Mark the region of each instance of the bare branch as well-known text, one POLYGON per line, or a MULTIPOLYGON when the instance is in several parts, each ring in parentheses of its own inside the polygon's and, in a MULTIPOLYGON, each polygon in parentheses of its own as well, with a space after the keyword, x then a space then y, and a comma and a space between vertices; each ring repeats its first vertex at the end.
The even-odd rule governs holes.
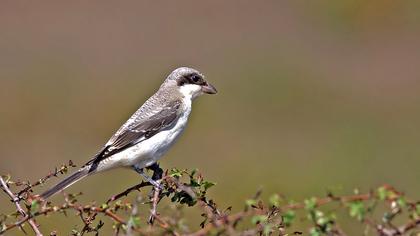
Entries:
MULTIPOLYGON (((11 199, 11 200, 15 205, 19 213, 25 218, 27 218, 31 227, 37 236, 42 236, 42 234, 39 229, 37 225, 34 220, 30 219, 29 220, 28 215, 22 208, 19 203, 19 198, 11 192, 7 184, 1 176, 0 177, 0 182, 3 190, 11 199)), ((20 223, 19 227, 21 225, 20 223)))

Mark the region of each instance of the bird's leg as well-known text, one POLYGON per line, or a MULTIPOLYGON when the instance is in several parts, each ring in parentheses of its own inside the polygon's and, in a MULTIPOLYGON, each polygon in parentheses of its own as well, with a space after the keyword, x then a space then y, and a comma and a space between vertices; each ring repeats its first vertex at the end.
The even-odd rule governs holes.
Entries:
POLYGON ((144 178, 147 182, 151 183, 154 187, 160 189, 162 188, 159 183, 158 181, 154 180, 154 179, 149 177, 148 175, 144 173, 143 168, 140 168, 136 166, 133 166, 133 169, 144 178))
MULTIPOLYGON (((158 189, 162 190, 160 183, 161 180, 163 175, 163 171, 160 167, 158 163, 155 163, 150 166, 149 166, 145 168, 153 171, 152 180, 157 181, 155 182, 159 183, 160 188, 158 189)), ((153 189, 149 194, 149 197, 152 198, 154 193, 153 189)))
POLYGON ((158 163, 154 163, 154 164, 148 167, 145 168, 149 169, 153 171, 153 174, 152 179, 156 181, 160 180, 160 178, 161 180, 163 175, 163 171, 160 167, 158 163))

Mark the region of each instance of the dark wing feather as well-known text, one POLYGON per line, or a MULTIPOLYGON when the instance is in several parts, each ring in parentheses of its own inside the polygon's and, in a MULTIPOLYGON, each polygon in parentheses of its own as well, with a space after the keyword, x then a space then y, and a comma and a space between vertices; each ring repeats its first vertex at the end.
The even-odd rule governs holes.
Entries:
POLYGON ((181 105, 181 101, 175 101, 154 115, 143 121, 129 125, 128 127, 117 135, 112 137, 108 143, 93 159, 89 161, 86 165, 90 165, 89 172, 91 172, 95 170, 100 162, 105 159, 128 148, 137 144, 140 142, 153 136, 159 132, 168 128, 175 124, 176 121, 180 114, 179 109, 181 105))

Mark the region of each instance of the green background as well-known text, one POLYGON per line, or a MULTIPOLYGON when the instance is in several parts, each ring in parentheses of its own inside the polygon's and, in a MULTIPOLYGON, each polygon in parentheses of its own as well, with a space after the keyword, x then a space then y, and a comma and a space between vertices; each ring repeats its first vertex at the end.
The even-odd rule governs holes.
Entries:
MULTIPOLYGON (((24 180, 35 180, 70 159, 80 166, 94 155, 113 133, 158 87, 168 73, 178 66, 190 66, 199 69, 219 91, 218 96, 203 96, 195 102, 188 129, 180 140, 161 162, 163 168, 198 168, 207 179, 218 183, 211 191, 211 195, 222 208, 233 205, 233 210, 241 210, 243 202, 262 187, 265 194, 279 193, 298 200, 314 195, 323 196, 329 188, 339 193, 351 193, 355 187, 366 191, 388 182, 414 197, 420 197, 419 181, 420 147, 420 1, 375 0, 371 1, 290 1, 123 1, 20 2, 3 0, 0 9, 0 132, 0 172, 24 180)), ((140 178, 133 171, 115 170, 86 179, 70 188, 71 192, 84 191, 84 200, 102 202, 111 195, 138 182, 140 178)), ((56 229, 64 235, 79 224, 77 217, 42 220, 43 231, 56 229)), ((0 213, 14 209, 5 196, 0 195, 0 213)), ((357 229, 345 216, 342 227, 350 232, 357 229)), ((61 202, 61 197, 54 197, 53 201, 61 202)), ((188 219, 196 223, 199 216, 188 219)))

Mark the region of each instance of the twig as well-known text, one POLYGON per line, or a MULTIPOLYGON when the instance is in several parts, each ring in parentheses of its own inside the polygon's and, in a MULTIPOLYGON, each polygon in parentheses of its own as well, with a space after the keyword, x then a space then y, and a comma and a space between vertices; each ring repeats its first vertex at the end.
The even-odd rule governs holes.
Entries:
POLYGON ((71 203, 64 203, 62 206, 58 207, 49 207, 41 211, 35 213, 31 215, 27 215, 19 221, 7 226, 3 229, 0 231, 0 235, 5 232, 14 228, 20 226, 26 222, 31 220, 41 215, 45 215, 51 212, 56 212, 68 209, 73 209, 77 211, 78 212, 84 212, 88 211, 89 212, 100 213, 105 215, 109 217, 115 221, 121 224, 126 225, 126 222, 122 218, 106 208, 102 208, 93 206, 83 206, 71 203))
POLYGON ((155 215, 155 218, 156 220, 162 228, 170 232, 171 233, 173 233, 171 234, 175 236, 179 236, 182 235, 175 230, 170 228, 169 222, 168 224, 163 218, 162 219, 159 215, 155 215))
POLYGON ((108 204, 119 199, 120 198, 126 196, 130 193, 135 190, 139 190, 144 187, 149 186, 151 186, 152 185, 148 182, 141 182, 141 183, 131 187, 118 194, 114 195, 110 198, 108 199, 106 203, 108 204))
MULTIPOLYGON (((141 196, 139 195, 135 200, 134 204, 132 204, 131 217, 133 219, 138 216, 138 205, 141 200, 141 196)), ((133 235, 133 230, 132 230, 136 225, 134 220, 131 220, 130 220, 127 225, 127 229, 126 236, 130 236, 133 235)))
POLYGON ((18 200, 21 200, 21 195, 28 192, 29 191, 34 187, 35 187, 44 183, 48 180, 53 177, 57 177, 59 173, 60 174, 64 174, 67 171, 69 167, 76 167, 72 161, 70 160, 69 159, 68 165, 63 164, 59 169, 57 168, 55 168, 53 172, 51 172, 44 177, 38 180, 34 183, 32 185, 29 181, 26 185, 28 185, 23 189, 17 193, 17 197, 18 195, 20 199, 18 200))
MULTIPOLYGON (((107 206, 110 203, 115 201, 125 196, 126 196, 133 191, 138 190, 139 190, 144 187, 149 186, 151 186, 152 185, 148 182, 141 182, 141 183, 131 187, 109 198, 106 202, 107 206)), ((98 213, 96 212, 94 212, 91 216, 86 219, 86 222, 89 224, 85 224, 84 228, 82 230, 82 234, 89 230, 90 224, 95 218, 96 217, 98 213)))
POLYGON ((148 220, 149 224, 153 225, 155 217, 157 214, 157 205, 160 200, 160 189, 158 187, 154 187, 153 190, 152 202, 151 213, 148 220))
MULTIPOLYGON (((19 198, 10 191, 7 184, 1 176, 0 175, 0 180, 3 191, 10 197, 12 201, 15 205, 18 211, 24 218, 28 218, 28 214, 23 210, 19 203, 19 198)), ((42 236, 42 234, 39 229, 37 225, 34 220, 30 219, 28 219, 30 225, 33 230, 37 236, 42 236)))
POLYGON ((376 224, 373 220, 368 219, 364 221, 366 222, 366 224, 371 226, 373 228, 382 236, 392 236, 405 235, 410 231, 416 228, 420 225, 420 219, 416 219, 407 223, 407 224, 401 226, 397 228, 387 228, 380 224, 376 224))
MULTIPOLYGON (((232 224, 244 218, 253 214, 252 212, 247 210, 232 215, 226 216, 221 216, 217 219, 206 225, 201 229, 189 235, 190 236, 202 236, 207 235, 209 231, 221 225, 232 224)), ((330 196, 323 198, 319 198, 315 201, 317 207, 328 204, 334 202, 346 203, 350 202, 361 201, 367 201, 372 199, 373 194, 370 193, 366 194, 360 194, 344 196, 330 196)), ((305 203, 294 203, 292 204, 286 205, 279 208, 279 212, 284 212, 288 210, 296 210, 305 208, 305 203)), ((415 226, 420 225, 420 218, 417 222, 413 222, 412 223, 400 228, 402 233, 407 232, 415 227, 415 226), (403 228, 405 230, 401 230, 403 228)), ((389 236, 399 235, 401 234, 383 234, 389 236)), ((258 198, 260 194, 258 191, 254 199, 258 198)), ((204 205, 209 203, 203 202, 204 205)), ((343 234, 343 232, 340 233, 343 234)))

